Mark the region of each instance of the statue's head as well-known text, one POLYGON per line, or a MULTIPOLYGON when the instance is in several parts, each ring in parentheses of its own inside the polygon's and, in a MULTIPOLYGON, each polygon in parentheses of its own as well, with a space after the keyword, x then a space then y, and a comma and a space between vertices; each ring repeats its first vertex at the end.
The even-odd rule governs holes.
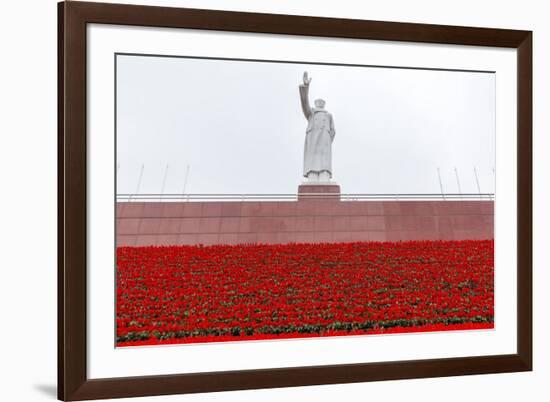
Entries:
POLYGON ((324 100, 319 98, 314 101, 315 107, 322 109, 325 107, 325 102, 324 100))

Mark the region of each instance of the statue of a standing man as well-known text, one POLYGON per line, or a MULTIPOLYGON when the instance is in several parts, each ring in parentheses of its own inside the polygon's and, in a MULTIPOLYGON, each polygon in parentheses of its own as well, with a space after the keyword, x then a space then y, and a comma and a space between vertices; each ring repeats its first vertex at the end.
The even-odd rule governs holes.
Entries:
POLYGON ((308 122, 306 133, 304 152, 304 161, 303 176, 307 178, 309 182, 328 182, 332 176, 332 156, 331 151, 332 145, 335 135, 334 121, 332 115, 325 110, 325 101, 317 98, 314 102, 315 107, 311 108, 309 102, 309 87, 311 80, 308 76, 308 72, 304 72, 303 79, 303 83, 299 87, 302 109, 305 116, 308 122))

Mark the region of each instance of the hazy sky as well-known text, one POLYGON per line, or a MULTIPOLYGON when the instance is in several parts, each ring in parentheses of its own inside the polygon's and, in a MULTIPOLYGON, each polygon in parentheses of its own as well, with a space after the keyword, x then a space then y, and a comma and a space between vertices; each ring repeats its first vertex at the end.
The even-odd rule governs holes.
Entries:
POLYGON ((478 193, 474 172, 476 166, 482 192, 494 192, 495 126, 495 74, 483 73, 262 62, 118 55, 117 60, 117 133, 118 193, 135 193, 142 163, 144 167, 139 193, 161 193, 167 163, 169 167, 163 193, 182 193, 186 170, 189 165, 187 192, 227 194, 240 193, 295 193, 301 181, 306 122, 301 110, 298 88, 305 69, 313 79, 310 88, 311 104, 317 96, 326 99, 326 108, 334 117, 336 132, 333 148, 333 180, 340 184, 343 193, 440 193, 437 171, 439 166, 445 193, 458 193, 454 169, 457 168, 463 193, 478 193))

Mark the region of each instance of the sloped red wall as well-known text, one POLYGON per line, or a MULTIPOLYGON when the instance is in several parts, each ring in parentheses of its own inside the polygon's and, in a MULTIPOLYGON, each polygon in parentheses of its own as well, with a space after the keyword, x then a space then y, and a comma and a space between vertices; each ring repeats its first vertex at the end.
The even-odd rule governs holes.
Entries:
POLYGON ((172 202, 129 202, 117 203, 116 237, 118 246, 151 245, 268 243, 427 240, 493 239, 494 201, 344 201, 324 199, 320 200, 280 201, 172 202))

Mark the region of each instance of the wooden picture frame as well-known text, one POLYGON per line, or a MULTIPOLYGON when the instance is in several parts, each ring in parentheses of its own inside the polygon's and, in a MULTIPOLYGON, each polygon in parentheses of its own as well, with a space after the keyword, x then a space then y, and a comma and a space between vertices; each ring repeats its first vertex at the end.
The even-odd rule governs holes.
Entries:
POLYGON ((76 400, 282 387, 492 373, 532 371, 532 32, 526 31, 387 22, 281 15, 80 2, 58 3, 58 272, 58 396, 60 400, 76 400), (265 369, 238 371, 117 378, 91 379, 87 378, 87 301, 86 297, 87 239, 86 74, 86 26, 90 23, 280 34, 497 47, 517 49, 517 256, 517 354, 371 363, 265 369))

